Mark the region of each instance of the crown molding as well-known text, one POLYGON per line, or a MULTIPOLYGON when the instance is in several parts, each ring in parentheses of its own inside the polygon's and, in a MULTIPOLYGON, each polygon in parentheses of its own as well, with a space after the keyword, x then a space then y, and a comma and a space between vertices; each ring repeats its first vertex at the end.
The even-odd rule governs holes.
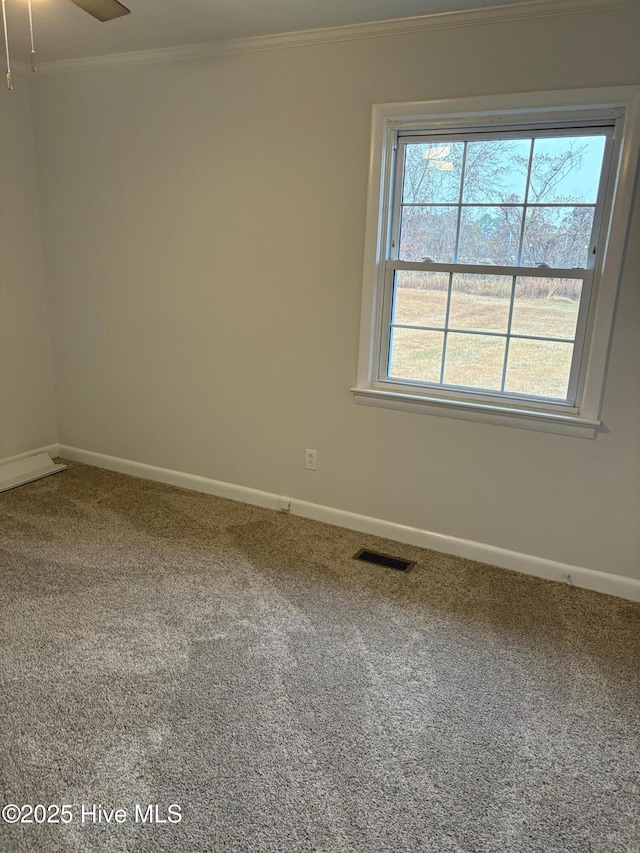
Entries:
POLYGON ((638 7, 638 0, 531 0, 515 5, 495 6, 349 25, 191 45, 40 63, 37 69, 42 75, 84 69, 94 69, 142 64, 181 61, 225 55, 318 45, 417 33, 424 31, 483 25, 501 22, 520 21, 571 14, 612 10, 638 7))

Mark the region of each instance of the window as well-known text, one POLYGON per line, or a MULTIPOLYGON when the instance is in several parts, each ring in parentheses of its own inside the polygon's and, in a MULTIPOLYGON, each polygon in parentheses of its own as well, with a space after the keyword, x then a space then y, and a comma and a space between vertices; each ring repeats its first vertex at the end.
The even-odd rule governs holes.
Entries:
POLYGON ((355 392, 357 402, 474 418, 577 435, 595 435, 615 299, 625 239, 638 141, 632 113, 637 110, 637 89, 626 88, 603 92, 556 93, 432 104, 386 105, 375 107, 359 377, 355 392))

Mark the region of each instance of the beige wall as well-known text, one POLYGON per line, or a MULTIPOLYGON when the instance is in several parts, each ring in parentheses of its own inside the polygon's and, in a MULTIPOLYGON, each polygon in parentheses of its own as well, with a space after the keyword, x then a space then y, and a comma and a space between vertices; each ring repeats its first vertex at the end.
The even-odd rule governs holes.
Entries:
POLYGON ((14 74, 14 91, 0 90, 1 107, 0 130, 0 460, 56 442, 50 342, 42 270, 42 261, 31 115, 27 75, 14 74))
POLYGON ((637 11, 629 9, 270 51, 175 62, 42 75, 36 82, 37 140, 61 443, 205 476, 589 568, 640 578, 639 516, 638 240, 632 241, 625 268, 604 408, 605 432, 594 441, 357 406, 349 393, 356 371, 371 103, 376 102, 639 83, 637 11), (318 471, 304 471, 304 448, 318 450, 318 471))

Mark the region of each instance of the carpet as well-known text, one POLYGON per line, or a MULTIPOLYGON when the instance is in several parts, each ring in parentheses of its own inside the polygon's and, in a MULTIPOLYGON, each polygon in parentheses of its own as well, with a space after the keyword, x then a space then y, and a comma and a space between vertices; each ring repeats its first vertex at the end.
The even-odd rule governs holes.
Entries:
POLYGON ((69 470, 0 496, 0 790, 6 818, 0 825, 0 850, 75 853, 82 851, 298 853, 387 853, 630 853, 640 851, 640 605, 248 505, 69 462, 69 470), (408 574, 356 562, 351 557, 362 546, 417 561, 408 574))

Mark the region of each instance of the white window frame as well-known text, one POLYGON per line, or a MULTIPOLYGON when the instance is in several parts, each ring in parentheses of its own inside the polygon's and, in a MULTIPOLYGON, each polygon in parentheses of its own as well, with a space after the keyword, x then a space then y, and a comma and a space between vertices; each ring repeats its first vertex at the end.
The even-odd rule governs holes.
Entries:
POLYGON ((615 305, 627 237, 637 163, 640 153, 640 85, 608 88, 544 92, 407 103, 378 104, 373 106, 370 166, 366 228, 359 358, 356 386, 352 390, 356 403, 590 438, 594 438, 601 426, 600 414, 615 305), (498 129, 545 123, 555 126, 587 119, 616 121, 610 178, 607 188, 588 316, 584 318, 584 350, 575 406, 558 406, 546 402, 472 393, 405 381, 398 383, 381 377, 389 320, 385 287, 389 287, 388 259, 390 218, 394 180, 393 146, 398 130, 424 129, 447 131, 493 126, 498 129))

